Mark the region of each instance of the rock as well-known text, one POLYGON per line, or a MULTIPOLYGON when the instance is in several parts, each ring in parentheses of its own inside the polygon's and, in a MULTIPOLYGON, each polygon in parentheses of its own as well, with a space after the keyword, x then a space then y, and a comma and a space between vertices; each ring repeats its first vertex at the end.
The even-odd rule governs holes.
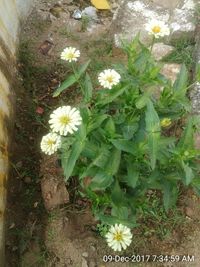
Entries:
POLYGON ((140 32, 140 37, 141 41, 147 44, 151 42, 152 37, 146 32, 145 27, 146 23, 151 20, 155 19, 163 21, 170 26, 171 33, 169 37, 163 39, 166 40, 176 39, 183 36, 192 37, 194 36, 195 27, 194 16, 195 18, 194 8, 194 4, 193 0, 176 0, 172 1, 162 0, 161 1, 157 0, 140 0, 134 1, 128 0, 124 0, 120 7, 114 15, 113 19, 112 28, 113 33, 116 46, 121 47, 121 40, 125 40, 130 41, 140 32))
POLYGON ((187 215, 189 218, 193 218, 194 214, 194 210, 190 207, 186 207, 185 210, 186 217, 187 215))
POLYGON ((40 45, 39 50, 43 55, 45 55, 49 54, 53 46, 53 43, 50 41, 46 40, 40 45))
POLYGON ((55 208, 60 206, 61 204, 65 204, 69 202, 69 195, 66 188, 64 180, 61 174, 61 169, 56 166, 57 158, 53 156, 51 157, 47 157, 47 158, 43 160, 43 162, 41 166, 41 173, 43 177, 41 181, 41 186, 42 194, 44 201, 45 208, 48 210, 51 210, 55 208))
MULTIPOLYGON (((96 250, 95 246, 91 245, 90 247, 91 251, 95 252, 96 250)), ((95 228, 95 230, 96 230, 96 229, 95 228)))
POLYGON ((83 252, 82 255, 83 257, 87 258, 88 256, 88 252, 83 252))
POLYGON ((73 19, 69 19, 67 22, 67 28, 68 28, 70 32, 74 33, 75 32, 80 32, 82 28, 82 24, 81 21, 73 19))
POLYGON ((97 9, 95 7, 91 6, 88 6, 90 7, 86 7, 82 12, 82 16, 84 17, 85 16, 92 20, 97 21, 99 20, 97 14, 97 9))
POLYGON ((74 11, 72 15, 72 18, 79 20, 82 18, 82 11, 78 9, 74 10, 74 11))
POLYGON ((85 258, 82 258, 82 260, 81 267, 89 267, 85 258))
POLYGON ((60 5, 61 4, 56 4, 50 9, 50 13, 57 18, 59 18, 61 13, 65 11, 64 10, 60 5))
POLYGON ((165 45, 164 43, 155 43, 153 46, 152 50, 152 54, 157 61, 161 60, 165 57, 169 55, 174 49, 174 47, 169 45, 165 45))
POLYGON ((179 72, 180 72, 181 66, 180 64, 172 63, 166 63, 161 70, 161 73, 165 76, 172 81, 173 84, 176 79, 179 72))

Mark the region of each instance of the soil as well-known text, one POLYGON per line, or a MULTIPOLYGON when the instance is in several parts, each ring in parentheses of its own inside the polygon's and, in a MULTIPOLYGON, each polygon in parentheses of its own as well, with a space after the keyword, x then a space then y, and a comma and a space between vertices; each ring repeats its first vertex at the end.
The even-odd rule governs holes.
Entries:
MULTIPOLYGON (((12 167, 8 189, 7 225, 6 246, 6 267, 38 267, 42 266, 53 267, 76 267, 155 266, 175 266, 186 267, 191 266, 200 267, 199 249, 200 237, 200 200, 191 190, 183 191, 179 200, 177 211, 171 211, 164 220, 162 214, 155 217, 146 217, 145 222, 141 217, 140 226, 133 230, 133 241, 131 247, 126 251, 126 255, 186 255, 195 255, 195 262, 184 261, 177 263, 159 262, 107 263, 103 262, 103 255, 114 255, 96 229, 97 224, 90 210, 90 204, 86 199, 82 199, 78 193, 78 184, 75 178, 71 179, 66 188, 60 170, 59 163, 55 157, 43 157, 40 152, 40 141, 42 136, 48 132, 47 122, 51 110, 64 103, 75 105, 80 101, 80 94, 74 86, 57 98, 52 97, 53 92, 68 74, 69 70, 66 64, 59 59, 61 51, 67 46, 73 46, 81 50, 81 63, 90 57, 94 63, 89 70, 93 75, 112 63, 127 60, 121 51, 112 46, 112 40, 109 36, 109 27, 112 20, 112 13, 108 11, 99 11, 98 16, 100 20, 96 23, 88 24, 72 18, 73 11, 78 8, 82 9, 90 5, 90 1, 78 1, 64 0, 59 2, 42 0, 37 2, 37 7, 33 11, 23 28, 18 58, 19 78, 19 85, 17 91, 16 116, 12 160, 12 167), (44 198, 54 191, 55 197, 44 198)), ((118 255, 124 256, 124 252, 118 255)))

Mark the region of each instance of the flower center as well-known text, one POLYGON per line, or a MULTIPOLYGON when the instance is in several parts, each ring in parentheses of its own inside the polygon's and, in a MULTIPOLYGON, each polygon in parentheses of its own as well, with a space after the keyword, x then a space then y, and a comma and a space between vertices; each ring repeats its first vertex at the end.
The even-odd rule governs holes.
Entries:
POLYGON ((161 27, 159 26, 154 26, 152 29, 153 32, 155 33, 159 33, 161 31, 161 27))
POLYGON ((71 122, 71 118, 69 116, 65 115, 63 117, 62 115, 59 119, 61 124, 67 125, 68 124, 71 122))
POLYGON ((50 139, 49 139, 47 143, 50 147, 51 146, 55 144, 55 141, 50 139))
POLYGON ((114 239, 118 241, 122 241, 123 237, 122 239, 122 233, 121 232, 117 232, 114 236, 114 239))
POLYGON ((108 76, 106 79, 109 83, 113 83, 113 77, 112 76, 108 76))
POLYGON ((74 53, 70 52, 68 55, 69 60, 70 59, 73 59, 75 57, 74 53))

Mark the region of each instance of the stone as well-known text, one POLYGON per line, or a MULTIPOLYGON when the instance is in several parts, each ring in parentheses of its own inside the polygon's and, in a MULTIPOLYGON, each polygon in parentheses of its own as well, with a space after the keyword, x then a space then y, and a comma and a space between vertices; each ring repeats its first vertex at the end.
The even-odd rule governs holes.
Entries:
POLYGON ((155 43, 153 46, 152 50, 152 54, 157 61, 161 60, 165 57, 169 55, 174 49, 174 47, 169 45, 167 45, 163 43, 155 43))
POLYGON ((88 256, 88 252, 83 252, 82 255, 83 257, 87 258, 88 256))
POLYGON ((170 26, 170 35, 162 39, 168 41, 174 39, 184 36, 189 38, 194 36, 195 26, 195 12, 194 5, 196 0, 178 0, 172 1, 160 0, 162 1, 156 0, 151 1, 149 0, 135 0, 137 1, 129 0, 124 0, 124 1, 114 15, 111 30, 114 36, 114 39, 116 46, 121 47, 121 40, 125 40, 130 41, 140 32, 140 38, 142 42, 146 44, 150 44, 152 38, 145 29, 145 26, 150 20, 155 19, 163 21, 170 26))
POLYGON ((82 257, 82 260, 81 267, 89 267, 87 262, 85 258, 82 257))
POLYGON ((82 24, 81 21, 73 19, 69 19, 67 22, 67 27, 70 31, 70 32, 74 33, 72 32, 80 32, 82 28, 82 24))
POLYGON ((194 214, 194 210, 190 207, 186 207, 185 210, 186 217, 187 215, 189 218, 193 218, 194 214))
POLYGON ((92 6, 88 6, 90 7, 86 7, 82 12, 82 16, 84 17, 85 16, 89 18, 90 19, 97 21, 99 20, 97 14, 97 9, 94 7, 92 6))
POLYGON ((179 74, 181 68, 181 64, 171 63, 168 63, 164 64, 164 65, 161 70, 161 74, 162 74, 172 81, 172 83, 174 83, 176 79, 178 74, 179 74))

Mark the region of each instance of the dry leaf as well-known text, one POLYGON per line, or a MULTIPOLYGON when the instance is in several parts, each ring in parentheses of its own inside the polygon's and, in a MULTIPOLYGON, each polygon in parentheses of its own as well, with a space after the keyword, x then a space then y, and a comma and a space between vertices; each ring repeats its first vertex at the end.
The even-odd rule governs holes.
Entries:
POLYGON ((101 9, 106 10, 110 9, 110 6, 107 0, 91 0, 91 2, 97 9, 101 9))

